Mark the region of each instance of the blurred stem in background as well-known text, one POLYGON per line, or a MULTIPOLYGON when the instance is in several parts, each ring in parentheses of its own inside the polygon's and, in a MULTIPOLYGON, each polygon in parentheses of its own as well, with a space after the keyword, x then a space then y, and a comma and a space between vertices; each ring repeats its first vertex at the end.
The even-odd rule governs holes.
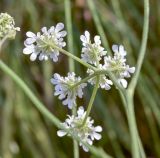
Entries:
MULTIPOLYGON (((69 0, 64 0, 65 4, 64 2, 65 8, 65 17, 67 30, 68 34, 67 39, 67 44, 69 45, 67 45, 69 52, 73 53, 74 55, 74 51, 73 36, 72 21, 71 14, 72 16, 71 9, 71 1, 69 0)), ((79 145, 77 141, 78 140, 73 139, 73 150, 74 158, 79 158, 79 145)), ((69 64, 69 71, 71 72, 75 72, 75 68, 74 61, 72 58, 68 58, 69 64)), ((76 115, 77 111, 77 105, 75 105, 72 110, 72 114, 75 115, 76 115)))

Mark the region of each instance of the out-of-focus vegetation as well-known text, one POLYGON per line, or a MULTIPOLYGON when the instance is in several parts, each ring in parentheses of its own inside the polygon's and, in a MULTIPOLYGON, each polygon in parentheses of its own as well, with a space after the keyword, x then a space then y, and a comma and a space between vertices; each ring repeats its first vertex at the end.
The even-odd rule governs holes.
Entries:
MULTIPOLYGON (((15 18, 16 26, 21 27, 21 32, 17 34, 15 41, 8 41, 3 48, 0 56, 27 84, 46 106, 50 111, 63 121, 69 112, 53 94, 53 87, 50 82, 50 78, 54 72, 58 72, 64 76, 68 70, 68 59, 65 55, 60 55, 60 60, 56 64, 50 61, 44 62, 30 62, 29 57, 22 55, 23 46, 23 42, 25 38, 25 32, 29 30, 36 32, 43 26, 49 27, 59 22, 65 23, 64 0, 0 0, 0 12, 7 12, 15 18)), ((69 137, 59 138, 56 133, 57 129, 37 110, 26 96, 12 80, 0 71, 0 157, 7 158, 69 158, 73 157, 72 141, 69 137)), ((140 46, 143 23, 143 0, 94 0, 94 5, 88 5, 87 0, 72 0, 72 20, 75 55, 80 56, 81 48, 79 37, 85 30, 89 30, 93 35, 101 33, 101 26, 105 30, 105 34, 110 46, 114 43, 124 45, 128 53, 128 62, 134 66, 137 58, 140 46), (98 21, 95 19, 98 14, 98 21)), ((140 134, 147 156, 147 157, 160 158, 160 61, 160 0, 150 0, 150 6, 151 10, 150 17, 150 23, 149 38, 147 48, 147 52, 136 90, 135 97, 135 109, 138 127, 140 134)), ((94 145, 101 146, 112 156, 118 158, 131 157, 130 152, 130 138, 125 113, 117 91, 114 87, 109 91, 99 90, 91 114, 97 124, 101 124, 104 130, 102 134, 103 138, 94 145)), ((92 88, 89 86, 85 93, 85 98, 79 101, 78 105, 87 105, 91 92, 92 88)), ((85 77, 85 68, 76 63, 75 71, 79 76, 85 77)), ((84 158, 93 157, 90 153, 86 153, 80 149, 80 157, 84 158)), ((102 36, 104 45, 106 45, 106 39, 102 36)))

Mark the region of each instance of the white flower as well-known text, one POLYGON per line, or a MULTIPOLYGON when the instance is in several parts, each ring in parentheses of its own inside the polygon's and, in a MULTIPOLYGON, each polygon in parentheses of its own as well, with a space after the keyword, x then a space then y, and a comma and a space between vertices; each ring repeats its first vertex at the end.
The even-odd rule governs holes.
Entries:
MULTIPOLYGON (((77 116, 71 115, 73 116, 68 115, 68 117, 63 124, 65 128, 72 130, 71 132, 79 137, 80 137, 81 141, 89 144, 92 145, 94 140, 99 140, 101 139, 101 135, 98 133, 103 131, 101 126, 97 126, 95 127, 93 126, 94 120, 90 120, 92 119, 89 117, 87 118, 86 123, 82 126, 83 121, 85 117, 86 113, 84 110, 84 109, 81 105, 78 110, 77 112, 77 116)), ((67 135, 71 136, 67 133, 67 132, 63 130, 59 130, 58 132, 57 130, 57 135, 60 137, 67 135)), ((79 144, 87 153, 88 149, 84 144, 80 142, 79 144)))
POLYGON ((20 31, 20 28, 19 27, 15 27, 15 23, 13 17, 12 18, 9 14, 5 13, 1 13, 0 16, 0 40, 6 36, 9 38, 13 39, 14 37, 15 39, 16 31, 20 31))
POLYGON ((127 81, 123 78, 129 78, 131 73, 134 73, 135 71, 135 67, 128 67, 130 66, 126 64, 126 60, 125 55, 126 57, 126 52, 123 46, 122 45, 118 46, 119 45, 114 45, 113 44, 112 49, 114 53, 114 57, 108 56, 104 57, 104 63, 103 68, 107 70, 107 69, 112 68, 116 68, 116 70, 112 72, 115 76, 116 77, 118 82, 125 88, 127 87, 127 81))
POLYGON ((94 39, 94 43, 91 43, 90 37, 90 33, 87 31, 85 31, 84 35, 81 35, 80 38, 82 42, 83 48, 82 47, 82 52, 81 56, 84 61, 89 63, 92 64, 97 65, 97 61, 100 61, 102 58, 102 56, 106 55, 107 52, 103 50, 105 49, 101 46, 101 43, 100 36, 95 36, 94 39))
POLYGON ((64 25, 63 23, 58 23, 55 28, 54 26, 53 26, 48 29, 48 31, 46 27, 43 27, 41 30, 42 33, 38 32, 39 33, 35 34, 31 32, 30 31, 26 33, 27 38, 24 43, 25 47, 23 50, 23 53, 26 54, 31 54, 30 59, 31 60, 33 61, 36 60, 37 56, 39 56, 39 60, 48 60, 48 58, 50 58, 55 62, 59 61, 58 60, 59 52, 55 47, 55 46, 61 48, 65 46, 66 44, 63 40, 67 33, 66 31, 63 31, 64 25))
POLYGON ((81 83, 80 85, 73 87, 75 84, 81 81, 81 78, 80 77, 76 77, 74 72, 70 72, 67 77, 63 77, 56 73, 54 75, 52 79, 51 80, 52 84, 55 85, 55 91, 54 95, 56 96, 60 96, 58 97, 61 101, 62 100, 64 101, 62 102, 64 105, 68 105, 68 106, 70 109, 75 105, 76 101, 76 97, 82 98, 83 94, 83 93, 82 89, 88 85, 85 83, 81 83))
MULTIPOLYGON (((103 74, 101 75, 100 76, 99 87, 103 88, 102 89, 108 90, 112 87, 111 86, 109 86, 113 84, 111 80, 107 79, 107 76, 103 74)), ((89 80, 87 81, 93 85, 95 85, 97 80, 97 77, 94 77, 89 80)), ((91 75, 95 72, 93 70, 89 69, 87 69, 87 73, 90 75, 91 75)), ((103 67, 100 63, 99 66, 99 70, 103 70, 103 67)))

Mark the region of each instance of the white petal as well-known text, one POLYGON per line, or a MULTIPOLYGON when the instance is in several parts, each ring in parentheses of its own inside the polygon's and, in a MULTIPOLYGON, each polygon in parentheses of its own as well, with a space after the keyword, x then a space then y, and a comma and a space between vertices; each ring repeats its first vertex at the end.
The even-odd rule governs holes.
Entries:
POLYGON ((28 47, 27 47, 23 49, 23 53, 26 54, 31 54, 33 51, 34 50, 28 47))
POLYGON ((66 31, 62 31, 58 33, 58 37, 61 38, 59 37, 64 37, 68 34, 67 33, 66 31))
POLYGON ((107 79, 107 83, 110 85, 113 85, 113 82, 112 81, 107 79))
POLYGON ((94 39, 95 43, 98 45, 102 44, 101 43, 100 36, 95 36, 94 39))
POLYGON ((89 42, 90 38, 90 33, 87 31, 85 31, 85 35, 88 42, 89 42))
POLYGON ((30 57, 30 58, 31 61, 35 61, 37 57, 37 54, 36 53, 32 53, 30 57))
POLYGON ((47 28, 45 27, 44 27, 40 30, 44 33, 48 32, 47 31, 47 28))
POLYGON ((31 38, 36 36, 33 32, 29 31, 25 34, 29 37, 31 37, 31 38))
POLYGON ((26 46, 27 45, 30 45, 34 43, 36 40, 36 38, 27 38, 25 41, 26 46))
POLYGON ((95 129, 96 132, 102 132, 102 127, 100 126, 96 126, 95 129))
POLYGON ((55 28, 55 31, 56 33, 60 31, 64 28, 64 24, 62 23, 58 23, 55 28))
POLYGON ((94 138, 97 140, 100 140, 101 139, 101 135, 100 134, 95 132, 94 134, 94 138))
POLYGON ((127 88, 127 81, 125 79, 121 79, 120 81, 123 87, 126 88, 127 88))
POLYGON ((39 60, 42 61, 44 59, 45 55, 41 53, 39 56, 39 60))
POLYGON ((83 35, 81 35, 80 38, 81 41, 85 43, 86 43, 86 37, 83 35))
POLYGON ((86 146, 82 145, 84 151, 86 152, 90 151, 89 150, 86 146))
POLYGON ((78 116, 82 116, 84 113, 84 108, 81 106, 80 106, 77 112, 78 116))
POLYGON ((64 132, 66 131, 60 130, 58 132, 57 130, 57 135, 60 137, 62 137, 66 135, 68 133, 64 132))
POLYGON ((55 29, 54 25, 53 27, 52 25, 48 31, 50 33, 54 33, 55 29))
POLYGON ((125 52, 123 45, 120 45, 119 48, 119 53, 123 56, 127 55, 126 54, 126 50, 125 52))
POLYGON ((118 45, 112 45, 112 50, 116 53, 118 53, 118 45))
POLYGON ((15 29, 16 31, 20 31, 21 30, 20 27, 16 27, 15 29))
POLYGON ((129 72, 132 73, 136 72, 135 71, 135 67, 131 67, 130 69, 129 67, 129 72))

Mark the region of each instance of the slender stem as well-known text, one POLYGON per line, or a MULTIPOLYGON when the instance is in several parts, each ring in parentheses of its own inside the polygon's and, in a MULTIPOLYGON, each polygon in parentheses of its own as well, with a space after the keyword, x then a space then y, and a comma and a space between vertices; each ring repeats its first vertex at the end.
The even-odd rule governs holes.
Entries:
POLYGON ((88 80, 97 76, 98 75, 108 75, 113 81, 114 79, 114 84, 118 87, 120 88, 118 89, 123 89, 123 87, 118 83, 117 82, 115 78, 111 73, 112 72, 117 70, 118 69, 120 68, 115 68, 117 67, 106 70, 98 70, 96 71, 92 74, 88 76, 80 81, 71 86, 71 90, 72 89, 83 83, 87 82, 88 80))
POLYGON ((125 95, 120 91, 120 95, 124 106, 124 110, 125 109, 128 122, 129 126, 130 134, 131 132, 132 146, 132 153, 135 153, 135 151, 134 152, 133 150, 135 150, 136 147, 137 146, 139 147, 139 151, 136 151, 141 153, 138 154, 140 154, 142 158, 146 158, 142 143, 141 142, 138 132, 136 122, 134 109, 133 98, 129 96, 129 95, 128 91, 125 95), (133 144, 133 140, 136 141, 137 144, 135 146, 135 141, 133 144), (133 127, 133 125, 134 124, 135 127, 133 127), (133 129, 133 128, 134 128, 134 132, 133 129), (129 109, 130 107, 130 111, 129 109), (134 145, 135 147, 133 147, 134 145), (132 122, 133 121, 135 122, 132 122))
POLYGON ((97 79, 97 80, 93 90, 92 95, 89 102, 86 114, 82 124, 82 126, 85 124, 88 117, 91 111, 93 104, 93 103, 95 99, 96 95, 99 85, 100 76, 98 74, 97 79))
POLYGON ((138 138, 137 134, 138 134, 136 122, 135 117, 134 111, 134 107, 133 102, 131 97, 127 96, 127 104, 126 113, 129 125, 130 133, 131 133, 132 149, 132 154, 133 158, 140 158, 139 145, 138 138))
POLYGON ((48 111, 45 107, 34 94, 27 86, 22 79, 17 76, 4 62, 0 60, 0 69, 2 70, 14 80, 20 87, 24 92, 31 100, 40 112, 46 116, 46 117, 50 119, 50 121, 56 125, 58 127, 62 126, 59 124, 61 123, 58 118, 55 117, 52 113, 48 111))
POLYGON ((105 47, 111 56, 112 52, 111 54, 111 49, 110 49, 108 40, 105 35, 105 32, 101 24, 101 22, 98 16, 98 14, 94 4, 94 1, 90 0, 87 0, 88 5, 93 17, 94 23, 95 21, 95 25, 102 39, 102 41, 105 47))
POLYGON ((149 0, 144 0, 144 19, 143 30, 142 39, 141 46, 138 58, 136 69, 136 71, 132 78, 132 79, 129 85, 129 89, 133 92, 131 93, 134 93, 135 88, 137 84, 138 79, 142 65, 146 51, 147 43, 148 36, 149 26, 149 0))
MULTIPOLYGON (((66 26, 68 34, 67 35, 67 44, 69 52, 73 53, 74 52, 73 41, 73 35, 72 26, 71 11, 71 1, 69 0, 64 0, 65 4, 65 12, 66 26)), ((71 58, 69 58, 69 69, 70 71, 74 71, 75 67, 74 66, 74 60, 71 58)))
POLYGON ((97 71, 97 68, 85 62, 81 59, 79 58, 67 51, 54 45, 54 48, 58 50, 62 53, 68 56, 69 57, 70 57, 78 62, 86 67, 91 69, 95 71, 96 69, 97 71))
MULTIPOLYGON (((69 52, 73 53, 74 52, 73 41, 72 23, 71 16, 71 1, 69 0, 65 0, 65 13, 66 23, 68 35, 67 38, 67 43, 69 52)), ((79 148, 78 141, 74 139, 73 140, 73 150, 74 158, 79 158, 79 148)), ((69 63, 69 71, 73 71, 73 72, 75 71, 74 60, 71 58, 68 59, 69 63)), ((77 105, 75 105, 72 109, 72 114, 75 115, 76 115, 77 107, 77 105)))
POLYGON ((57 127, 64 130, 74 137, 75 139, 79 141, 90 149, 91 153, 92 153, 97 156, 103 158, 111 158, 111 156, 110 156, 101 149, 97 148, 92 145, 92 146, 87 143, 83 142, 82 141, 79 137, 75 135, 69 130, 64 127, 61 123, 57 117, 56 117, 50 112, 45 108, 45 105, 43 105, 30 89, 28 87, 23 80, 10 69, 1 59, 0 61, 0 69, 3 71, 12 78, 15 82, 23 91, 30 99, 34 104, 39 111, 47 118, 57 127))

